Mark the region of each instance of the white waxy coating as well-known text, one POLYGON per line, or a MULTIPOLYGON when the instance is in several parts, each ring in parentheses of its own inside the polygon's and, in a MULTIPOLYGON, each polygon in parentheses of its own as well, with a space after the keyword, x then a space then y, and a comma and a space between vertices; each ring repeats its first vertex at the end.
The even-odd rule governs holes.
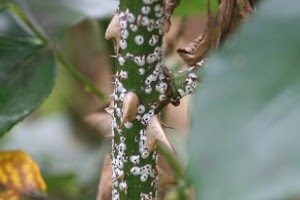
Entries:
POLYGON ((140 136, 146 136, 146 131, 143 129, 141 129, 139 133, 140 133, 140 136))
POLYGON ((127 16, 127 18, 128 22, 133 23, 135 21, 135 17, 133 13, 129 13, 127 16))
POLYGON ((145 111, 145 106, 143 105, 139 105, 138 110, 137 110, 139 114, 143 114, 145 111))
POLYGON ((120 101, 124 101, 124 99, 126 94, 123 92, 120 94, 120 98, 119 96, 120 101))
POLYGON ((144 26, 148 26, 149 22, 149 18, 145 16, 143 16, 141 20, 141 25, 144 26))
POLYGON ((127 79, 128 77, 128 72, 121 70, 120 75, 121 78, 123 79, 127 79))
POLYGON ((134 58, 134 62, 139 66, 144 66, 145 64, 145 57, 143 56, 135 56, 134 58))
POLYGON ((152 87, 150 85, 145 88, 145 92, 146 94, 150 94, 152 91, 152 87))
POLYGON ((152 64, 153 63, 156 61, 156 57, 152 54, 149 54, 147 57, 146 61, 148 64, 152 64))
POLYGON ((132 173, 130 174, 136 175, 140 175, 141 173, 141 169, 139 167, 133 166, 135 167, 132 167, 130 171, 132 173))
POLYGON ((145 81, 145 85, 149 86, 151 84, 152 80, 152 76, 148 76, 145 81))
POLYGON ((123 39, 120 41, 120 45, 121 49, 126 49, 127 48, 127 44, 126 40, 123 39))
POLYGON ((133 155, 130 157, 130 161, 135 165, 140 163, 140 156, 138 155, 134 156, 136 155, 133 155))
POLYGON ((181 97, 182 95, 182 97, 186 95, 185 91, 183 89, 179 89, 177 90, 180 95, 181 97))
POLYGON ((162 5, 158 4, 154 6, 154 11, 157 12, 161 10, 161 6, 162 5))
POLYGON ((159 96, 159 100, 162 101, 166 100, 166 96, 163 94, 162 94, 159 96))
POLYGON ((135 43, 138 45, 142 45, 144 42, 144 37, 142 35, 139 35, 135 36, 135 43))
POLYGON ((151 46, 155 46, 157 44, 159 37, 158 35, 152 35, 149 41, 149 45, 151 46))
POLYGON ((185 88, 187 94, 189 94, 193 93, 194 89, 189 85, 188 84, 185 88))
POLYGON ((149 157, 150 153, 150 152, 146 150, 141 153, 141 157, 144 159, 147 159, 149 157))
POLYGON ((134 24, 130 24, 130 28, 132 32, 136 32, 138 30, 138 26, 134 24))
POLYGON ((129 35, 129 33, 127 29, 122 29, 121 31, 121 35, 122 39, 127 39, 129 35))
POLYGON ((124 57, 120 56, 119 58, 118 56, 118 61, 121 66, 123 66, 124 65, 126 61, 124 57))
POLYGON ((151 5, 154 1, 155 0, 143 0, 144 4, 151 5))
POLYGON ((148 175, 146 174, 142 174, 140 177, 141 182, 146 182, 148 178, 148 175))
POLYGON ((120 20, 120 25, 122 29, 126 29, 127 27, 127 21, 123 20, 120 20))
POLYGON ((127 129, 131 129, 133 127, 133 123, 129 122, 125 122, 127 123, 124 123, 124 125, 127 129))
POLYGON ((125 191, 127 190, 127 185, 126 181, 122 181, 119 185, 120 190, 125 191))
POLYGON ((151 7, 149 6, 146 6, 142 7, 141 11, 144 15, 148 15, 151 11, 151 7))
POLYGON ((145 69, 143 68, 139 68, 138 71, 139 76, 140 75, 144 75, 145 73, 145 69))
POLYGON ((150 116, 147 112, 147 114, 144 114, 143 118, 142 116, 142 122, 145 126, 150 120, 151 118, 151 114, 150 116))

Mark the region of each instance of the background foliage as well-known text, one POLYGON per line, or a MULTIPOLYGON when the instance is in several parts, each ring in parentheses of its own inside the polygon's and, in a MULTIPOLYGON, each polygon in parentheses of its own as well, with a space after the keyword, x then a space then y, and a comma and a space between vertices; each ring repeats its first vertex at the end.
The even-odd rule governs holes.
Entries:
POLYGON ((254 17, 219 51, 212 56, 208 64, 203 87, 193 100, 193 113, 190 143, 190 167, 200 200, 233 199, 246 200, 287 199, 300 192, 299 171, 299 145, 300 83, 299 79, 300 71, 298 60, 300 43, 298 22, 300 18, 300 3, 296 0, 292 0, 288 3, 278 0, 272 0, 264 3, 259 9, 254 17))
MULTIPOLYGON (((300 193, 299 152, 299 136, 300 90, 298 61, 300 41, 299 37, 300 3, 296 0, 285 1, 271 0, 263 3, 253 18, 240 28, 239 32, 235 35, 218 51, 211 56, 207 65, 205 78, 201 90, 194 96, 191 107, 193 112, 188 156, 190 161, 188 172, 194 183, 199 199, 207 200, 222 199, 252 200, 285 199, 295 196, 300 193)), ((38 160, 47 183, 50 197, 54 199, 95 199, 99 172, 102 156, 108 149, 97 136, 86 134, 90 131, 80 123, 83 111, 89 101, 75 101, 84 98, 90 100, 91 96, 83 97, 82 93, 93 93, 101 99, 104 95, 84 79, 88 73, 82 75, 73 65, 73 59, 91 49, 95 55, 104 49, 110 51, 107 44, 103 40, 104 25, 117 6, 117 2, 67 0, 42 1, 38 0, 20 1, 0 2, 0 136, 8 132, 11 127, 36 110, 49 95, 59 72, 57 88, 47 104, 53 106, 58 100, 58 93, 65 95, 60 107, 68 110, 70 116, 63 115, 23 124, 11 131, 11 135, 1 139, 0 147, 2 150, 23 148, 38 160), (66 36, 77 23, 83 23, 84 30, 90 30, 88 37, 100 44, 88 46, 76 53, 72 50, 63 48, 66 36), (79 87, 78 82, 70 81, 73 76, 85 87, 79 87), (75 166, 82 161, 83 165, 75 166)), ((206 1, 183 0, 175 13, 176 17, 203 14, 206 10, 206 1)), ((187 190, 185 186, 179 185, 176 189, 175 199, 187 190)), ((34 118, 45 110, 51 112, 47 105, 30 116, 34 118)), ((212 1, 213 10, 217 10, 216 1, 212 1)), ((184 146, 182 141, 177 144, 179 150, 184 146)))

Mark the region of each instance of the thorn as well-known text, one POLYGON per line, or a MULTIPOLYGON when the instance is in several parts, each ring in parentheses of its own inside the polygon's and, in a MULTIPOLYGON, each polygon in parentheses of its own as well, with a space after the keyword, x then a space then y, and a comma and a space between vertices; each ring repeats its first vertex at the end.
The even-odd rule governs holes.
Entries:
POLYGON ((156 167, 159 178, 159 187, 162 187, 173 184, 177 184, 177 181, 172 177, 164 170, 158 166, 156 167))
POLYGON ((120 126, 121 130, 123 127, 123 125, 127 122, 131 122, 135 119, 137 115, 137 111, 139 104, 139 99, 135 92, 129 92, 125 95, 123 103, 123 115, 122 120, 120 126))
POLYGON ((101 176, 98 188, 98 191, 97 200, 111 199, 112 181, 112 169, 109 163, 111 162, 111 160, 109 156, 106 156, 101 172, 101 176))
POLYGON ((119 15, 117 12, 113 17, 107 29, 106 30, 105 35, 105 39, 108 40, 114 40, 116 44, 115 43, 115 48, 117 55, 119 51, 119 45, 121 38, 121 29, 119 19, 119 15))
POLYGON ((93 128, 104 137, 112 137, 111 134, 111 123, 112 117, 110 114, 103 112, 99 113, 97 113, 91 114, 84 118, 84 122, 93 128))
POLYGON ((137 20, 137 26, 139 27, 141 25, 142 15, 138 15, 137 20))
POLYGON ((106 108, 105 109, 106 112, 112 116, 113 116, 114 111, 115 107, 114 106, 114 102, 112 99, 108 107, 106 108))
POLYGON ((150 152, 152 152, 155 148, 157 144, 157 140, 161 142, 169 148, 173 153, 177 154, 175 150, 171 144, 170 143, 164 131, 160 121, 157 115, 153 115, 150 120, 148 124, 146 129, 147 137, 147 147, 150 152))

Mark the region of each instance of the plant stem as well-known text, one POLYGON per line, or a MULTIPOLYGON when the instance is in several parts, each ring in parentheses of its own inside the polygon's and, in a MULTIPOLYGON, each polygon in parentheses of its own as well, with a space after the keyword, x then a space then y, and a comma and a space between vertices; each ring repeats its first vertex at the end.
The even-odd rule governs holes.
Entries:
MULTIPOLYGON (((190 93, 196 85, 197 75, 188 71, 179 83, 184 88, 182 88, 175 83, 176 80, 162 62, 162 41, 165 29, 165 9, 164 0, 144 0, 142 1, 120 0, 119 11, 114 17, 106 32, 106 39, 115 39, 116 47, 117 71, 115 77, 115 87, 113 95, 113 106, 114 110, 112 124, 112 180, 113 184, 112 195, 112 199, 130 200, 145 199, 158 199, 157 183, 158 179, 157 168, 157 163, 156 142, 161 141, 172 150, 172 148, 166 137, 161 125, 158 119, 161 109, 169 103, 178 104, 181 97, 190 93)), ((168 1, 172 7, 172 2, 168 1)))
POLYGON ((151 118, 160 112, 162 105, 168 103, 168 98, 166 94, 167 84, 163 82, 165 78, 162 72, 162 41, 164 25, 164 7, 163 0, 147 0, 141 1, 121 0, 119 7, 119 20, 121 28, 121 40, 119 44, 120 48, 118 56, 117 71, 115 80, 114 103, 112 153, 112 160, 113 182, 112 199, 130 200, 145 199, 157 199, 157 174, 156 165, 157 157, 156 148, 150 150, 147 145, 149 142, 152 133, 146 129, 151 118), (122 122, 125 115, 126 105, 132 102, 126 102, 126 95, 133 91, 138 96, 139 104, 136 108, 138 113, 134 120, 126 123, 122 127, 122 122), (165 85, 161 93, 156 88, 157 84, 165 85))
POLYGON ((43 44, 46 45, 48 44, 48 41, 46 37, 41 33, 38 30, 31 22, 25 14, 19 7, 12 3, 9 3, 5 1, 5 3, 4 1, 6 7, 18 18, 26 25, 28 29, 32 31, 36 37, 40 39, 43 44))

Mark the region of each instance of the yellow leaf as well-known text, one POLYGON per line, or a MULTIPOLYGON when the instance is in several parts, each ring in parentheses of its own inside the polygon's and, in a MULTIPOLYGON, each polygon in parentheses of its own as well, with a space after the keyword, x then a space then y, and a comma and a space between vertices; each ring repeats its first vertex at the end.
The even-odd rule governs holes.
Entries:
POLYGON ((46 191, 46 185, 40 173, 38 165, 33 161, 29 155, 22 151, 0 151, 0 186, 4 188, 0 193, 0 200, 19 200, 19 197, 25 195, 30 195, 33 193, 40 191, 46 191))

